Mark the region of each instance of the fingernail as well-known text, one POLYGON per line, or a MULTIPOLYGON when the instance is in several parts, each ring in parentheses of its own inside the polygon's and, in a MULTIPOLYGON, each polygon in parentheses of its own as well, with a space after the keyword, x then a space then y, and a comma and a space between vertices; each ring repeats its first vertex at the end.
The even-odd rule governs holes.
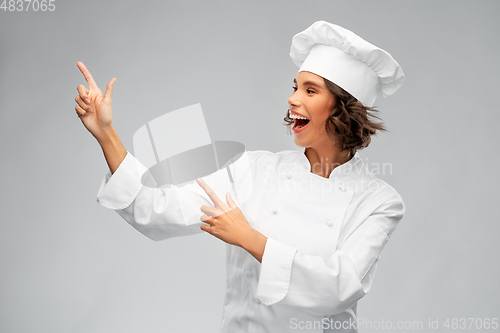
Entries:
POLYGON ((199 178, 198 178, 195 180, 199 183, 201 183, 201 179, 199 178))
POLYGON ((90 104, 90 100, 88 99, 84 99, 84 101, 86 104, 90 104))
POLYGON ((89 108, 88 112, 93 112, 91 108, 89 108))

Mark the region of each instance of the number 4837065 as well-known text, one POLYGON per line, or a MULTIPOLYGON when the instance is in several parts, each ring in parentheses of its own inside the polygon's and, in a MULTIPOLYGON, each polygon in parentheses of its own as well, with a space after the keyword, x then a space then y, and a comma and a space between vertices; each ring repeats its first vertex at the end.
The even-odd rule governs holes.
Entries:
POLYGON ((4 0, 0 6, 0 10, 9 11, 55 11, 55 0, 4 0))

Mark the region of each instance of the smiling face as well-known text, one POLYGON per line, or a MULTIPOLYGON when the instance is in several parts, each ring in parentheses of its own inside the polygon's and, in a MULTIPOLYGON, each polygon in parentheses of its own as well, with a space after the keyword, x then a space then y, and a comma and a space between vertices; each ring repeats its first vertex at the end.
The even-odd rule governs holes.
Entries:
POLYGON ((335 97, 326 86, 323 78, 313 73, 303 71, 298 73, 295 81, 294 91, 288 99, 288 103, 290 107, 290 118, 297 118, 293 126, 294 140, 296 145, 300 147, 307 147, 316 148, 333 146, 335 144, 328 135, 325 128, 325 122, 329 115, 335 104, 335 97), (310 121, 300 119, 305 117, 310 121))

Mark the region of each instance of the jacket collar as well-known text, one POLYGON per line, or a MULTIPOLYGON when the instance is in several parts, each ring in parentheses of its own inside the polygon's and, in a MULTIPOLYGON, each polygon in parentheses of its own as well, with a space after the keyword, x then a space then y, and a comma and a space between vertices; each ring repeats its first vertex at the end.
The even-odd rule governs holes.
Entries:
MULTIPOLYGON (((343 179, 357 173, 361 170, 362 161, 357 151, 354 156, 348 161, 334 168, 330 174, 328 178, 333 180, 334 179, 343 179)), ((307 148, 304 148, 298 155, 298 161, 301 166, 308 172, 314 175, 314 173, 310 172, 311 168, 311 165, 305 153, 307 148)))

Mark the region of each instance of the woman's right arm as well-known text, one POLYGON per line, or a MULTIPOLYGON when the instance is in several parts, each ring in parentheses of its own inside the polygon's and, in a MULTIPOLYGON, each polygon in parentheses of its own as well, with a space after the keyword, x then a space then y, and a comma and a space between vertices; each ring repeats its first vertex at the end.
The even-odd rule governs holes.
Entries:
MULTIPOLYGON (((181 186, 171 185, 167 188, 160 188, 145 186, 142 182, 142 178, 149 175, 148 169, 131 154, 128 153, 113 175, 109 170, 104 177, 97 195, 97 201, 103 207, 114 210, 134 228, 149 238, 157 241, 174 237, 191 235, 204 232, 200 228, 202 223, 200 219, 202 213, 200 209, 203 205, 212 206, 211 200, 201 187, 194 180, 181 186)), ((219 197, 223 197, 232 188, 226 169, 222 169, 202 178, 209 184, 219 197)), ((236 174, 235 165, 230 165, 231 173, 236 174)))
POLYGON ((86 67, 81 61, 76 64, 84 76, 89 86, 89 89, 82 85, 77 86, 78 94, 75 99, 77 104, 75 109, 84 126, 96 139, 100 145, 111 173, 113 174, 127 155, 127 152, 116 131, 112 125, 112 97, 113 89, 116 78, 111 79, 107 85, 104 95, 95 82, 92 76, 86 67))
POLYGON ((143 185, 141 178, 148 170, 132 154, 128 153, 113 175, 109 170, 104 177, 97 194, 97 202, 103 207, 114 210, 134 228, 152 240, 161 240, 169 238, 194 234, 203 232, 200 228, 201 205, 206 202, 198 189, 199 185, 189 184, 182 187, 172 186, 168 188, 156 188, 143 185))
MULTIPOLYGON (((75 99, 77 103, 75 109, 85 127, 99 142, 110 170, 105 176, 97 195, 98 203, 107 208, 115 210, 118 214, 136 229, 153 240, 159 240, 179 236, 201 233, 200 208, 203 204, 211 206, 211 201, 204 191, 194 181, 181 187, 173 186, 166 188, 153 188, 142 185, 142 176, 148 170, 134 156, 128 153, 112 125, 112 95, 115 78, 109 81, 104 94, 99 89, 92 76, 83 63, 78 62, 77 66, 85 77, 90 89, 82 85, 77 86, 78 94, 75 99)), ((225 192, 231 189, 227 172, 223 169, 203 178, 216 192, 219 197, 225 197, 225 192)))

